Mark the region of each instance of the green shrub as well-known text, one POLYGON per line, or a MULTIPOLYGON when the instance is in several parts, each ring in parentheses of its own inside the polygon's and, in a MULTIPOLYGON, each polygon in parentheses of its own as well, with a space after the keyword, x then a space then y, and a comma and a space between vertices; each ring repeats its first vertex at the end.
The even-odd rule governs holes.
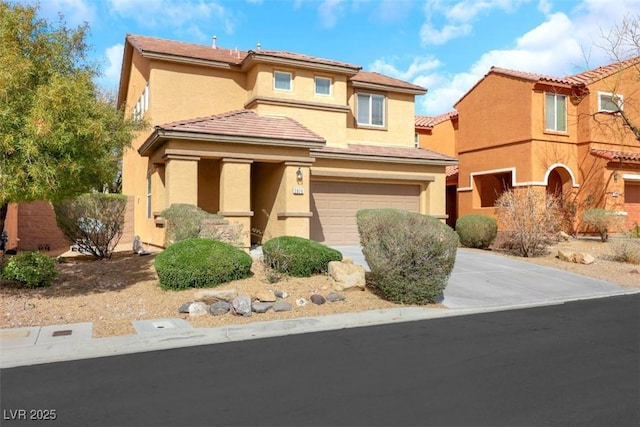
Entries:
POLYGON ((252 260, 249 254, 240 249, 223 242, 213 240, 196 238, 181 241, 170 246, 156 256, 154 266, 159 277, 160 285, 163 289, 185 289, 195 287, 214 287, 222 283, 245 278, 250 276, 252 260))
POLYGON ((288 274, 295 277, 309 277, 313 275, 327 272, 329 261, 342 261, 342 254, 338 251, 322 244, 311 240, 292 236, 282 236, 266 241, 262 247, 265 264, 270 268, 280 273, 288 274))
POLYGON ((621 226, 624 220, 624 217, 619 215, 612 211, 596 208, 598 209, 589 209, 583 213, 583 220, 586 226, 595 230, 595 232, 599 234, 602 242, 606 242, 608 240, 609 232, 621 226))
POLYGON ((496 237, 498 228, 496 219, 485 215, 470 214, 461 217, 457 219, 455 227, 460 239, 460 243, 465 247, 486 249, 492 244, 496 237))
POLYGON ((123 233, 124 225, 124 218, 127 200, 126 196, 119 194, 90 193, 82 195, 74 199, 53 203, 57 225, 65 236, 74 244, 78 246, 80 252, 90 254, 98 259, 110 258, 123 233))
POLYGON ((230 244, 234 246, 242 246, 241 240, 242 232, 240 225, 233 224, 229 224, 222 215, 213 214, 209 213, 194 205, 188 204, 172 204, 170 207, 161 212, 161 217, 166 220, 166 246, 185 240, 195 238, 203 238, 222 241, 230 244))
POLYGON ((610 243, 613 253, 613 258, 615 261, 635 264, 640 264, 640 239, 630 234, 630 235, 620 238, 613 239, 610 243))
POLYGON ((360 210, 356 217, 363 253, 370 268, 373 287, 378 289, 384 298, 397 303, 420 304, 433 303, 443 293, 454 265, 459 238, 457 234, 447 225, 432 217, 394 209, 360 210))
POLYGON ((25 285, 30 288, 37 287, 45 287, 50 285, 57 273, 55 269, 55 259, 37 252, 21 252, 16 255, 7 259, 2 268, 1 277, 6 280, 20 283, 25 285))

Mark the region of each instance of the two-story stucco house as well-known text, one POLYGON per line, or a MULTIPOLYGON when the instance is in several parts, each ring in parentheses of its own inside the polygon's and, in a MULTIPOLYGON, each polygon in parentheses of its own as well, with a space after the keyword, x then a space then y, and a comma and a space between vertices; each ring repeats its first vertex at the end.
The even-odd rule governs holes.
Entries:
POLYGON ((211 46, 192 44, 128 34, 126 38, 118 101, 132 114, 145 117, 154 126, 138 138, 123 158, 123 193, 134 197, 134 232, 146 243, 164 246, 165 231, 160 213, 172 204, 189 203, 241 225, 245 233, 245 246, 259 242, 259 235, 268 238, 284 235, 301 236, 332 245, 358 244, 359 240, 354 214, 361 208, 394 207, 445 218, 445 167, 458 164, 455 158, 431 150, 416 148, 414 140, 415 96, 426 93, 425 88, 365 70, 356 65, 294 53, 260 49, 242 51, 211 46))
POLYGON ((436 121, 415 117, 416 132, 421 134, 420 145, 424 147, 438 147, 442 152, 459 157, 459 169, 457 180, 457 212, 447 209, 451 217, 473 213, 495 215, 494 203, 505 189, 531 186, 560 196, 567 211, 575 211, 576 227, 580 226, 580 213, 589 208, 607 208, 625 216, 627 230, 640 223, 640 142, 626 125, 618 107, 637 126, 640 122, 640 57, 561 78, 494 67, 454 105, 457 113, 448 113, 449 120, 436 121), (423 132, 424 123, 431 123, 432 132, 423 132))

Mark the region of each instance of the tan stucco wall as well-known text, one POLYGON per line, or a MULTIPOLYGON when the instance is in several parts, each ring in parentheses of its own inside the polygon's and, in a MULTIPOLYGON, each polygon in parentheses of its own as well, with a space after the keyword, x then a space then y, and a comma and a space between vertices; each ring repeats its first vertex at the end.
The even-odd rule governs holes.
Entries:
POLYGON ((349 88, 349 100, 350 112, 347 118, 347 138, 349 143, 375 144, 377 143, 390 146, 415 147, 414 137, 415 133, 414 129, 415 115, 414 95, 394 93, 388 93, 376 91, 359 89, 355 93, 354 88, 349 88), (357 126, 355 116, 357 105, 357 99, 356 94, 357 92, 375 94, 386 95, 385 116, 385 127, 381 128, 357 126))
MULTIPOLYGON (((422 184, 421 208, 425 213, 441 216, 445 214, 445 187, 444 166, 405 165, 400 163, 335 162, 311 158, 308 148, 253 144, 174 140, 167 141, 149 158, 142 158, 136 151, 154 129, 150 128, 139 136, 133 144, 135 150, 127 150, 123 164, 124 177, 123 192, 132 196, 135 219, 135 232, 144 242, 160 246, 164 245, 164 230, 159 213, 173 203, 192 203, 209 212, 224 214, 228 220, 242 225, 247 248, 251 239, 251 230, 256 228, 263 237, 275 237, 283 234, 309 237, 311 167, 318 167, 350 174, 378 174, 374 182, 385 182, 422 184), (151 171, 152 193, 152 215, 147 219, 146 182, 148 171, 151 171), (413 179, 397 181, 394 176, 412 175, 413 179), (298 182, 296 174, 299 167, 304 176, 302 182, 298 182)), ((150 90, 150 104, 146 116, 151 126, 181 120, 212 115, 244 108, 251 108, 261 115, 286 116, 292 118, 323 137, 329 146, 344 146, 348 143, 359 143, 414 147, 414 95, 379 92, 387 96, 385 129, 359 129, 354 126, 355 99, 353 90, 348 89, 347 76, 257 63, 248 70, 224 70, 184 64, 171 64, 156 60, 145 60, 134 50, 127 103, 132 108, 148 81, 150 90), (293 73, 292 92, 274 91, 273 69, 293 73), (315 95, 314 76, 331 77, 332 91, 330 96, 315 95)), ((372 178, 355 178, 368 183, 372 178)))

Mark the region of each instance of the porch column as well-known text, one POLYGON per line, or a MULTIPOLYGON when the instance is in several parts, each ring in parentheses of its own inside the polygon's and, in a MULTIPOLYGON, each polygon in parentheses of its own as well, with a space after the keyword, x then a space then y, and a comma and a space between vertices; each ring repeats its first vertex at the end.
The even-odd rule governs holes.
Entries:
POLYGON ((167 156, 165 166, 165 203, 167 207, 177 203, 191 204, 198 207, 198 165, 199 157, 183 156, 167 156))
POLYGON ((223 216, 232 223, 239 224, 241 227, 243 247, 248 250, 250 245, 251 218, 254 214, 251 208, 251 168, 252 160, 243 159, 221 158, 220 179, 219 214, 223 216))
POLYGON ((308 239, 310 236, 310 219, 312 215, 310 208, 310 164, 306 163, 292 162, 284 162, 284 171, 279 194, 280 204, 280 208, 277 213, 279 226, 278 235, 296 236, 308 239))
POLYGON ((441 219, 446 219, 446 180, 444 174, 440 175, 436 175, 433 180, 421 183, 420 186, 420 214, 429 215, 441 219))

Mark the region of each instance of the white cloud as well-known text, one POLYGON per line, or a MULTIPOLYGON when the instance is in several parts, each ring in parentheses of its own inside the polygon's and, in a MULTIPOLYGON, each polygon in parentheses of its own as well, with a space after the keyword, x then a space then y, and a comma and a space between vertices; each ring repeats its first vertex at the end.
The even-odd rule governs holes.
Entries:
POLYGON ((422 45, 443 44, 450 40, 471 34, 473 29, 472 24, 481 14, 489 12, 494 9, 510 12, 516 9, 521 4, 532 0, 463 0, 453 4, 449 1, 439 0, 427 0, 424 6, 425 15, 426 19, 422 26, 420 33, 422 45), (444 24, 440 22, 444 20, 444 24))
POLYGON ((435 45, 441 45, 453 39, 467 35, 472 31, 472 27, 469 25, 447 25, 439 30, 434 27, 429 23, 425 23, 421 28, 420 33, 420 37, 424 45, 428 44, 435 45))
MULTIPOLYGON (((563 13, 547 13, 545 20, 534 28, 518 37, 510 48, 493 50, 482 53, 469 69, 454 75, 444 75, 436 69, 414 77, 413 82, 425 82, 429 92, 418 100, 418 114, 435 115, 450 111, 455 103, 494 66, 560 77, 581 72, 587 69, 607 64, 612 61, 607 52, 593 45, 603 43, 602 35, 607 33, 611 27, 619 24, 624 16, 630 13, 636 15, 640 9, 640 0, 619 0, 613 8, 610 0, 585 0, 574 8, 563 13)), ((538 10, 550 12, 552 6, 549 0, 539 0, 538 10)), ((478 7, 466 14, 454 14, 454 16, 469 19, 483 9, 478 7)), ((507 7, 498 2, 486 0, 496 7, 507 7)), ((437 1, 429 3, 440 5, 437 1)))
POLYGON ((40 4, 40 15, 50 21, 57 22, 59 14, 62 13, 67 25, 73 27, 81 25, 86 22, 92 25, 98 20, 97 15, 96 6, 92 1, 86 0, 52 0, 42 1, 31 0, 23 2, 34 6, 40 4))
POLYGON ((343 4, 344 0, 325 0, 318 6, 318 11, 322 26, 326 28, 333 28, 336 24, 339 17, 344 11, 344 6, 343 4))
POLYGON ((140 26, 149 28, 168 27, 180 29, 189 26, 198 29, 200 23, 209 27, 216 25, 222 27, 226 34, 233 34, 240 20, 240 16, 216 1, 198 0, 181 0, 177 1, 165 0, 109 0, 110 12, 122 18, 135 20, 140 26))
POLYGON ((108 63, 105 69, 104 74, 105 77, 110 80, 115 80, 119 79, 120 75, 123 57, 124 45, 122 44, 117 44, 110 47, 105 50, 105 54, 108 63))
POLYGON ((415 57, 406 70, 400 70, 393 64, 399 59, 395 58, 387 59, 384 58, 378 59, 368 67, 369 70, 407 81, 411 81, 425 73, 430 72, 438 68, 442 64, 438 60, 432 57, 415 57))

